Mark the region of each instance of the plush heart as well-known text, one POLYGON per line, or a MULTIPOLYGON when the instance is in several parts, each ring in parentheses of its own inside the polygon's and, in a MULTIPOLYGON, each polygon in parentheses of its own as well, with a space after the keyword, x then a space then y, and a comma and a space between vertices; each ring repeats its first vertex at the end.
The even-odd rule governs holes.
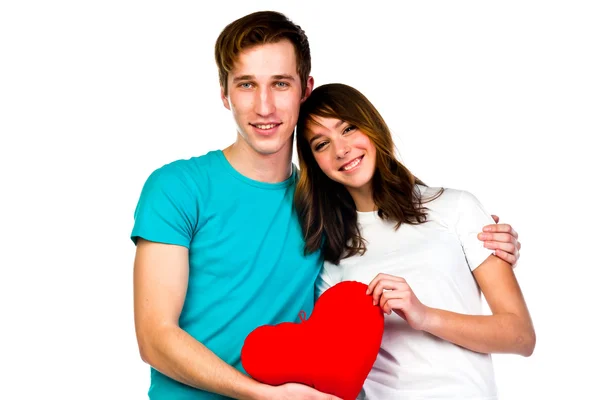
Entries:
POLYGON ((366 295, 367 285, 353 281, 344 281, 333 286, 323 293, 316 303, 312 314, 309 319, 304 319, 301 312, 301 323, 289 322, 258 327, 247 336, 241 352, 241 361, 246 372, 256 380, 274 386, 292 382, 300 383, 313 387, 322 392, 335 395, 345 400, 354 400, 358 396, 366 378, 374 363, 382 340, 384 321, 383 313, 378 305, 373 305, 372 295, 366 295))

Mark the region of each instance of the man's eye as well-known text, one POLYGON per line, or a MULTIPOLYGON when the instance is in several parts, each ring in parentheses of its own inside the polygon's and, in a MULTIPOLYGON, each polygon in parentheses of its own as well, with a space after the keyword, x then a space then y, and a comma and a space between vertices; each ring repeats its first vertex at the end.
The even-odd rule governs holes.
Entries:
POLYGON ((242 88, 248 89, 252 87, 252 84, 250 83, 241 83, 239 86, 242 88))
POLYGON ((282 88, 288 87, 290 85, 286 82, 280 81, 275 83, 276 86, 282 88))

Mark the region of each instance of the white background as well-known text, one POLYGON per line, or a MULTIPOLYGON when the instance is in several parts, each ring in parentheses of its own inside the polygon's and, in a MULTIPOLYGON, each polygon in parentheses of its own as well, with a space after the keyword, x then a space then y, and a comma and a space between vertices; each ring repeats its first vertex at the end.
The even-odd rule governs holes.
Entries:
POLYGON ((512 355, 494 355, 501 399, 590 398, 597 395, 598 329, 597 269, 599 144, 600 124, 600 12, 596 1, 508 1, 368 2, 358 3, 259 1, 202 5, 200 1, 2 1, 0 7, 0 267, 0 363, 2 371, 0 399, 35 399, 55 396, 62 399, 145 399, 150 369, 139 359, 134 333, 132 303, 132 264, 135 247, 129 239, 136 202, 147 175, 163 164, 226 146, 236 138, 231 116, 221 104, 212 46, 221 29, 235 18, 264 8, 282 11, 303 27, 310 39, 316 85, 337 81, 355 86, 374 102, 394 132, 399 153, 406 165, 427 184, 466 189, 477 195, 489 211, 515 227, 524 246, 516 272, 534 320, 538 339, 534 355, 529 358, 512 355))

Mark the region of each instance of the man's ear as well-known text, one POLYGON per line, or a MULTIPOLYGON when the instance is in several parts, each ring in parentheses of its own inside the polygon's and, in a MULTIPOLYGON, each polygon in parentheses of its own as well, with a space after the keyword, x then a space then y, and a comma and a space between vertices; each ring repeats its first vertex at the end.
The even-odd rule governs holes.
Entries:
POLYGON ((314 80, 312 76, 309 76, 307 80, 306 89, 305 89, 303 97, 301 99, 301 103, 303 103, 310 95, 314 87, 314 80))
POLYGON ((231 110, 230 104, 225 92, 224 88, 221 85, 221 92, 220 90, 221 95, 221 99, 223 103, 224 106, 229 110, 231 110))

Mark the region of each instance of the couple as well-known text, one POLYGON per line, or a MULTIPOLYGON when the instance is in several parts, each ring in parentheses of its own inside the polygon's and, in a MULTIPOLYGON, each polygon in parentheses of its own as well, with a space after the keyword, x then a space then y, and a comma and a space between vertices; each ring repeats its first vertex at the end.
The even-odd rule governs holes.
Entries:
POLYGON ((150 399, 336 399, 306 386, 292 383, 276 387, 260 384, 243 373, 239 355, 246 336, 259 325, 296 321, 301 310, 311 313, 316 296, 342 280, 356 280, 369 284, 369 292, 386 314, 381 350, 363 389, 368 399, 433 398, 449 397, 495 399, 495 386, 490 353, 531 354, 536 341, 532 323, 511 266, 518 261, 520 244, 511 225, 496 224, 471 194, 458 190, 429 188, 394 158, 391 134, 379 113, 359 91, 341 84, 324 85, 313 90, 309 43, 303 31, 279 12, 257 12, 232 22, 221 32, 215 47, 223 104, 232 114, 237 127, 237 141, 227 148, 187 160, 178 160, 157 169, 147 179, 137 205, 131 238, 137 246, 134 267, 134 301, 136 334, 142 359, 151 366, 150 399), (300 170, 292 165, 293 136, 296 125, 300 170), (485 296, 493 315, 481 316, 480 290, 485 296))

